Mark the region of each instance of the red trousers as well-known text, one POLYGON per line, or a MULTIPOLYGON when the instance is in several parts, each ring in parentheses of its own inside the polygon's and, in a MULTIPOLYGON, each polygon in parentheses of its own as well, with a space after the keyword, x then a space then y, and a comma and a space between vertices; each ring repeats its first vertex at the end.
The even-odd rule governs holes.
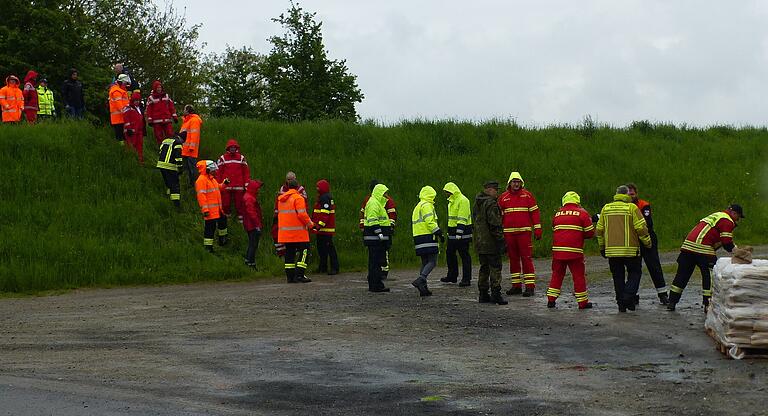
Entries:
POLYGON ((524 282, 526 288, 535 288, 535 274, 534 265, 532 259, 532 233, 506 233, 504 234, 510 266, 511 282, 513 288, 521 288, 524 282))
POLYGON ((134 134, 129 136, 126 132, 125 136, 125 140, 129 146, 133 148, 138 154, 139 162, 143 164, 143 135, 134 133, 134 134))
POLYGON ((564 277, 566 273, 566 268, 570 269, 571 274, 573 279, 574 293, 579 306, 585 305, 588 301, 588 295, 585 271, 585 261, 583 256, 575 259, 564 260, 552 259, 552 274, 551 279, 547 293, 548 301, 553 302, 559 297, 564 277))
POLYGON ((38 110, 30 109, 24 109, 23 112, 27 121, 27 122, 32 123, 36 122, 38 110))
POLYGON ((245 211, 245 207, 244 205, 243 198, 245 194, 245 190, 238 190, 226 189, 221 191, 221 196, 224 214, 229 216, 231 212, 231 204, 233 200, 238 214, 238 219, 242 220, 242 215, 245 211))
POLYGON ((153 123, 152 126, 155 139, 158 146, 160 145, 162 141, 166 138, 172 137, 174 133, 173 128, 173 123, 153 123))

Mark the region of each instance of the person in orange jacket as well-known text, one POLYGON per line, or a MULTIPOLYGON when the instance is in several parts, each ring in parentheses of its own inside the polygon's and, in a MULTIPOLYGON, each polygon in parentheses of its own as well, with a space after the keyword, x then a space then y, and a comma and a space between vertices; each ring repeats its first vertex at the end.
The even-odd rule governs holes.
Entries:
MULTIPOLYGON (((220 236, 219 241, 220 245, 226 244, 226 217, 223 213, 222 208, 220 190, 220 183, 216 181, 214 174, 217 165, 212 161, 208 160, 200 160, 196 165, 199 175, 195 183, 195 187, 198 201, 204 221, 204 239, 203 243, 206 250, 213 252, 214 235, 218 227, 220 236), (224 240, 221 233, 224 229, 224 240)), ((223 184, 228 183, 229 179, 224 179, 223 184)))
POLYGON ((525 184, 519 172, 512 172, 508 180, 507 190, 498 197, 498 204, 502 214, 502 222, 508 257, 510 262, 510 269, 512 288, 505 293, 511 295, 522 294, 526 297, 533 296, 535 287, 535 272, 532 257, 532 233, 538 241, 542 236, 542 232, 539 207, 534 196, 525 188, 525 184), (521 289, 525 283, 525 292, 521 289))
POLYGON ((0 89, 0 107, 2 107, 2 123, 12 123, 19 122, 21 119, 22 110, 24 106, 23 94, 19 87, 19 78, 14 75, 9 75, 6 79, 6 86, 0 89))
POLYGON ((110 120, 114 130, 116 139, 120 144, 124 144, 125 137, 124 136, 124 114, 129 104, 129 98, 126 86, 130 84, 130 78, 126 74, 121 74, 117 79, 115 83, 110 87, 109 94, 110 120))
MULTIPOLYGON (((279 199, 283 194, 289 190, 288 183, 292 180, 298 180, 296 175, 293 171, 286 172, 285 180, 277 192, 275 198, 273 219, 270 233, 274 243, 275 253, 278 257, 284 257, 286 248, 284 244, 279 243, 278 238, 278 209, 279 199)), ((308 204, 308 196, 304 187, 300 183, 296 191, 304 198, 306 206, 308 204)))
POLYGON ((199 152, 201 133, 201 128, 203 121, 191 105, 186 105, 184 109, 183 122, 179 132, 186 132, 186 139, 182 148, 182 155, 184 159, 184 165, 189 175, 190 184, 195 184, 197 173, 195 169, 199 152))
POLYGON ((145 133, 145 122, 141 107, 141 94, 134 92, 131 97, 130 105, 126 109, 124 116, 124 136, 128 144, 137 152, 140 164, 143 164, 143 141, 145 133))
POLYGON ((305 277, 309 247, 309 230, 316 227, 307 212, 307 205, 305 199, 298 191, 299 185, 297 179, 292 179, 287 182, 288 191, 278 197, 277 209, 278 213, 278 243, 285 245, 286 249, 284 257, 284 267, 288 283, 307 283, 312 281, 305 277))

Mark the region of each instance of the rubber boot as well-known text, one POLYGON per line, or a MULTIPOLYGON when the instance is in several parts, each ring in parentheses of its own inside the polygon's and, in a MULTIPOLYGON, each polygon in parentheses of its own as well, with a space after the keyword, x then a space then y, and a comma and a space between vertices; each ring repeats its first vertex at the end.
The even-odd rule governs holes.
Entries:
POLYGON ((297 283, 296 278, 296 270, 294 269, 285 269, 286 276, 287 280, 287 283, 297 283))
POLYGON ((462 279, 458 284, 459 287, 467 287, 471 286, 471 280, 466 280, 462 279))
POLYGON ((457 283, 457 278, 455 277, 451 278, 449 277, 445 277, 440 279, 440 282, 447 283, 457 283))
MULTIPOLYGON (((640 299, 639 295, 635 295, 634 298, 634 305, 639 305, 640 301, 640 299)), ((635 309, 630 309, 633 310, 635 309)))
POLYGON ((500 291, 494 291, 491 295, 491 302, 496 304, 499 305, 506 305, 509 303, 503 297, 500 291))
POLYGON ((218 238, 218 242, 220 246, 225 246, 228 242, 228 237, 226 236, 219 236, 218 238))
POLYGON ((534 296, 535 289, 533 288, 535 287, 526 287, 524 292, 522 294, 523 297, 530 297, 534 296))
POLYGON ((412 282, 412 285, 418 290, 421 297, 431 296, 432 292, 428 290, 427 284, 423 281, 421 277, 419 277, 412 282))
POLYGON ((593 308, 593 304, 590 302, 585 302, 587 303, 580 304, 578 305, 578 309, 591 309, 593 308))
POLYGON ((297 268, 296 271, 296 275, 295 279, 297 283, 308 283, 313 281, 304 275, 304 269, 301 269, 297 268))
POLYGON ((622 301, 618 301, 617 303, 619 312, 621 313, 625 313, 627 312, 627 308, 624 302, 622 301))
POLYGON ((522 288, 520 287, 513 287, 506 291, 507 296, 508 295, 518 295, 523 293, 522 288))
POLYGON ((491 297, 488 291, 487 290, 485 291, 481 291, 479 294, 478 302, 481 303, 490 303, 491 301, 491 297))
POLYGON ((330 269, 332 270, 328 271, 327 275, 331 276, 339 274, 339 270, 335 269, 330 269))
POLYGON ((658 294, 659 301, 661 305, 667 305, 669 302, 668 296, 666 292, 663 292, 658 294))
POLYGON ((205 249, 210 253, 214 253, 214 250, 212 245, 205 245, 205 249))
POLYGON ((668 299, 667 310, 670 311, 675 311, 676 307, 676 305, 679 301, 681 298, 681 294, 673 292, 668 292, 667 295, 668 299))
POLYGON ((556 301, 548 301, 547 304, 547 308, 556 308, 556 301))
POLYGON ((704 296, 703 299, 704 313, 706 314, 710 306, 710 297, 708 296, 704 296))

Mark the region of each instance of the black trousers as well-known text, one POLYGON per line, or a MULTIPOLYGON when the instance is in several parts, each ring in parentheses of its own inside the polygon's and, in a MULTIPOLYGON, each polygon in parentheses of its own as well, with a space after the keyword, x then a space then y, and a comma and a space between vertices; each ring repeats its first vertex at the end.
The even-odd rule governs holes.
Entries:
POLYGON ((309 251, 309 242, 295 242, 291 243, 285 243, 286 249, 284 257, 284 266, 287 276, 290 277, 292 273, 296 278, 305 276, 309 251))
POLYGON ((189 174, 189 178, 190 184, 194 187, 198 174, 196 166, 197 160, 196 158, 189 156, 184 156, 183 159, 183 167, 189 174))
POLYGON ((114 130, 115 135, 115 139, 119 142, 124 142, 125 138, 124 137, 124 124, 122 123, 120 124, 114 124, 112 125, 114 130))
POLYGON ((179 206, 180 204, 180 191, 179 172, 167 169, 160 169, 168 194, 170 199, 174 205, 179 206))
POLYGON ((369 290, 381 289, 385 286, 382 281, 382 265, 385 261, 386 251, 386 247, 382 244, 375 244, 377 245, 368 246, 368 278, 369 290))
POLYGON ((616 300, 619 305, 634 303, 634 298, 638 291, 642 270, 642 260, 640 256, 634 257, 609 257, 609 267, 613 277, 616 300))
POLYGON ((658 252, 658 244, 656 235, 651 233, 652 247, 650 248, 646 248, 641 245, 641 256, 648 270, 655 288, 656 288, 658 293, 666 292, 666 284, 658 252))
POLYGON ((213 247, 214 237, 218 228, 219 232, 227 229, 227 220, 226 216, 222 215, 217 219, 205 219, 204 224, 204 246, 208 246, 213 247))
POLYGON ((670 290, 669 298, 671 303, 678 303, 681 297, 682 293, 690 279, 696 267, 700 270, 702 278, 702 292, 704 304, 708 304, 711 297, 711 282, 710 265, 714 259, 713 257, 704 255, 681 251, 677 259, 678 266, 677 271, 670 290))
POLYGON ((319 265, 318 270, 321 272, 328 272, 328 261, 330 258, 330 270, 335 271, 339 271, 339 265, 336 248, 333 242, 333 236, 331 235, 317 234, 317 248, 319 260, 319 265))
POLYGON ((252 229, 254 230, 248 231, 248 240, 249 244, 246 253, 246 262, 251 264, 255 264, 255 254, 258 248, 260 240, 261 234, 261 230, 257 229, 252 229))
POLYGON ((455 240, 449 238, 447 243, 446 256, 446 261, 448 269, 447 278, 454 281, 457 280, 459 272, 458 269, 457 251, 461 258, 462 266, 462 281, 471 282, 472 270, 472 262, 469 250, 471 240, 455 240))

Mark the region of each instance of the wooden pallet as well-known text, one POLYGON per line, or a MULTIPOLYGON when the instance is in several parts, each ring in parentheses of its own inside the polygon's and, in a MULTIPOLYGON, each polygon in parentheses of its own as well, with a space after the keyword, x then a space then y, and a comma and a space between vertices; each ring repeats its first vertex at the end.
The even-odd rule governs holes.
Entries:
MULTIPOLYGON (((768 358, 768 349, 762 348, 755 348, 740 346, 736 346, 733 352, 737 357, 742 356, 738 359, 764 359, 768 358)), ((706 329, 707 334, 715 341, 715 349, 730 359, 736 358, 731 353, 732 347, 722 343, 718 336, 710 329, 706 329)))

